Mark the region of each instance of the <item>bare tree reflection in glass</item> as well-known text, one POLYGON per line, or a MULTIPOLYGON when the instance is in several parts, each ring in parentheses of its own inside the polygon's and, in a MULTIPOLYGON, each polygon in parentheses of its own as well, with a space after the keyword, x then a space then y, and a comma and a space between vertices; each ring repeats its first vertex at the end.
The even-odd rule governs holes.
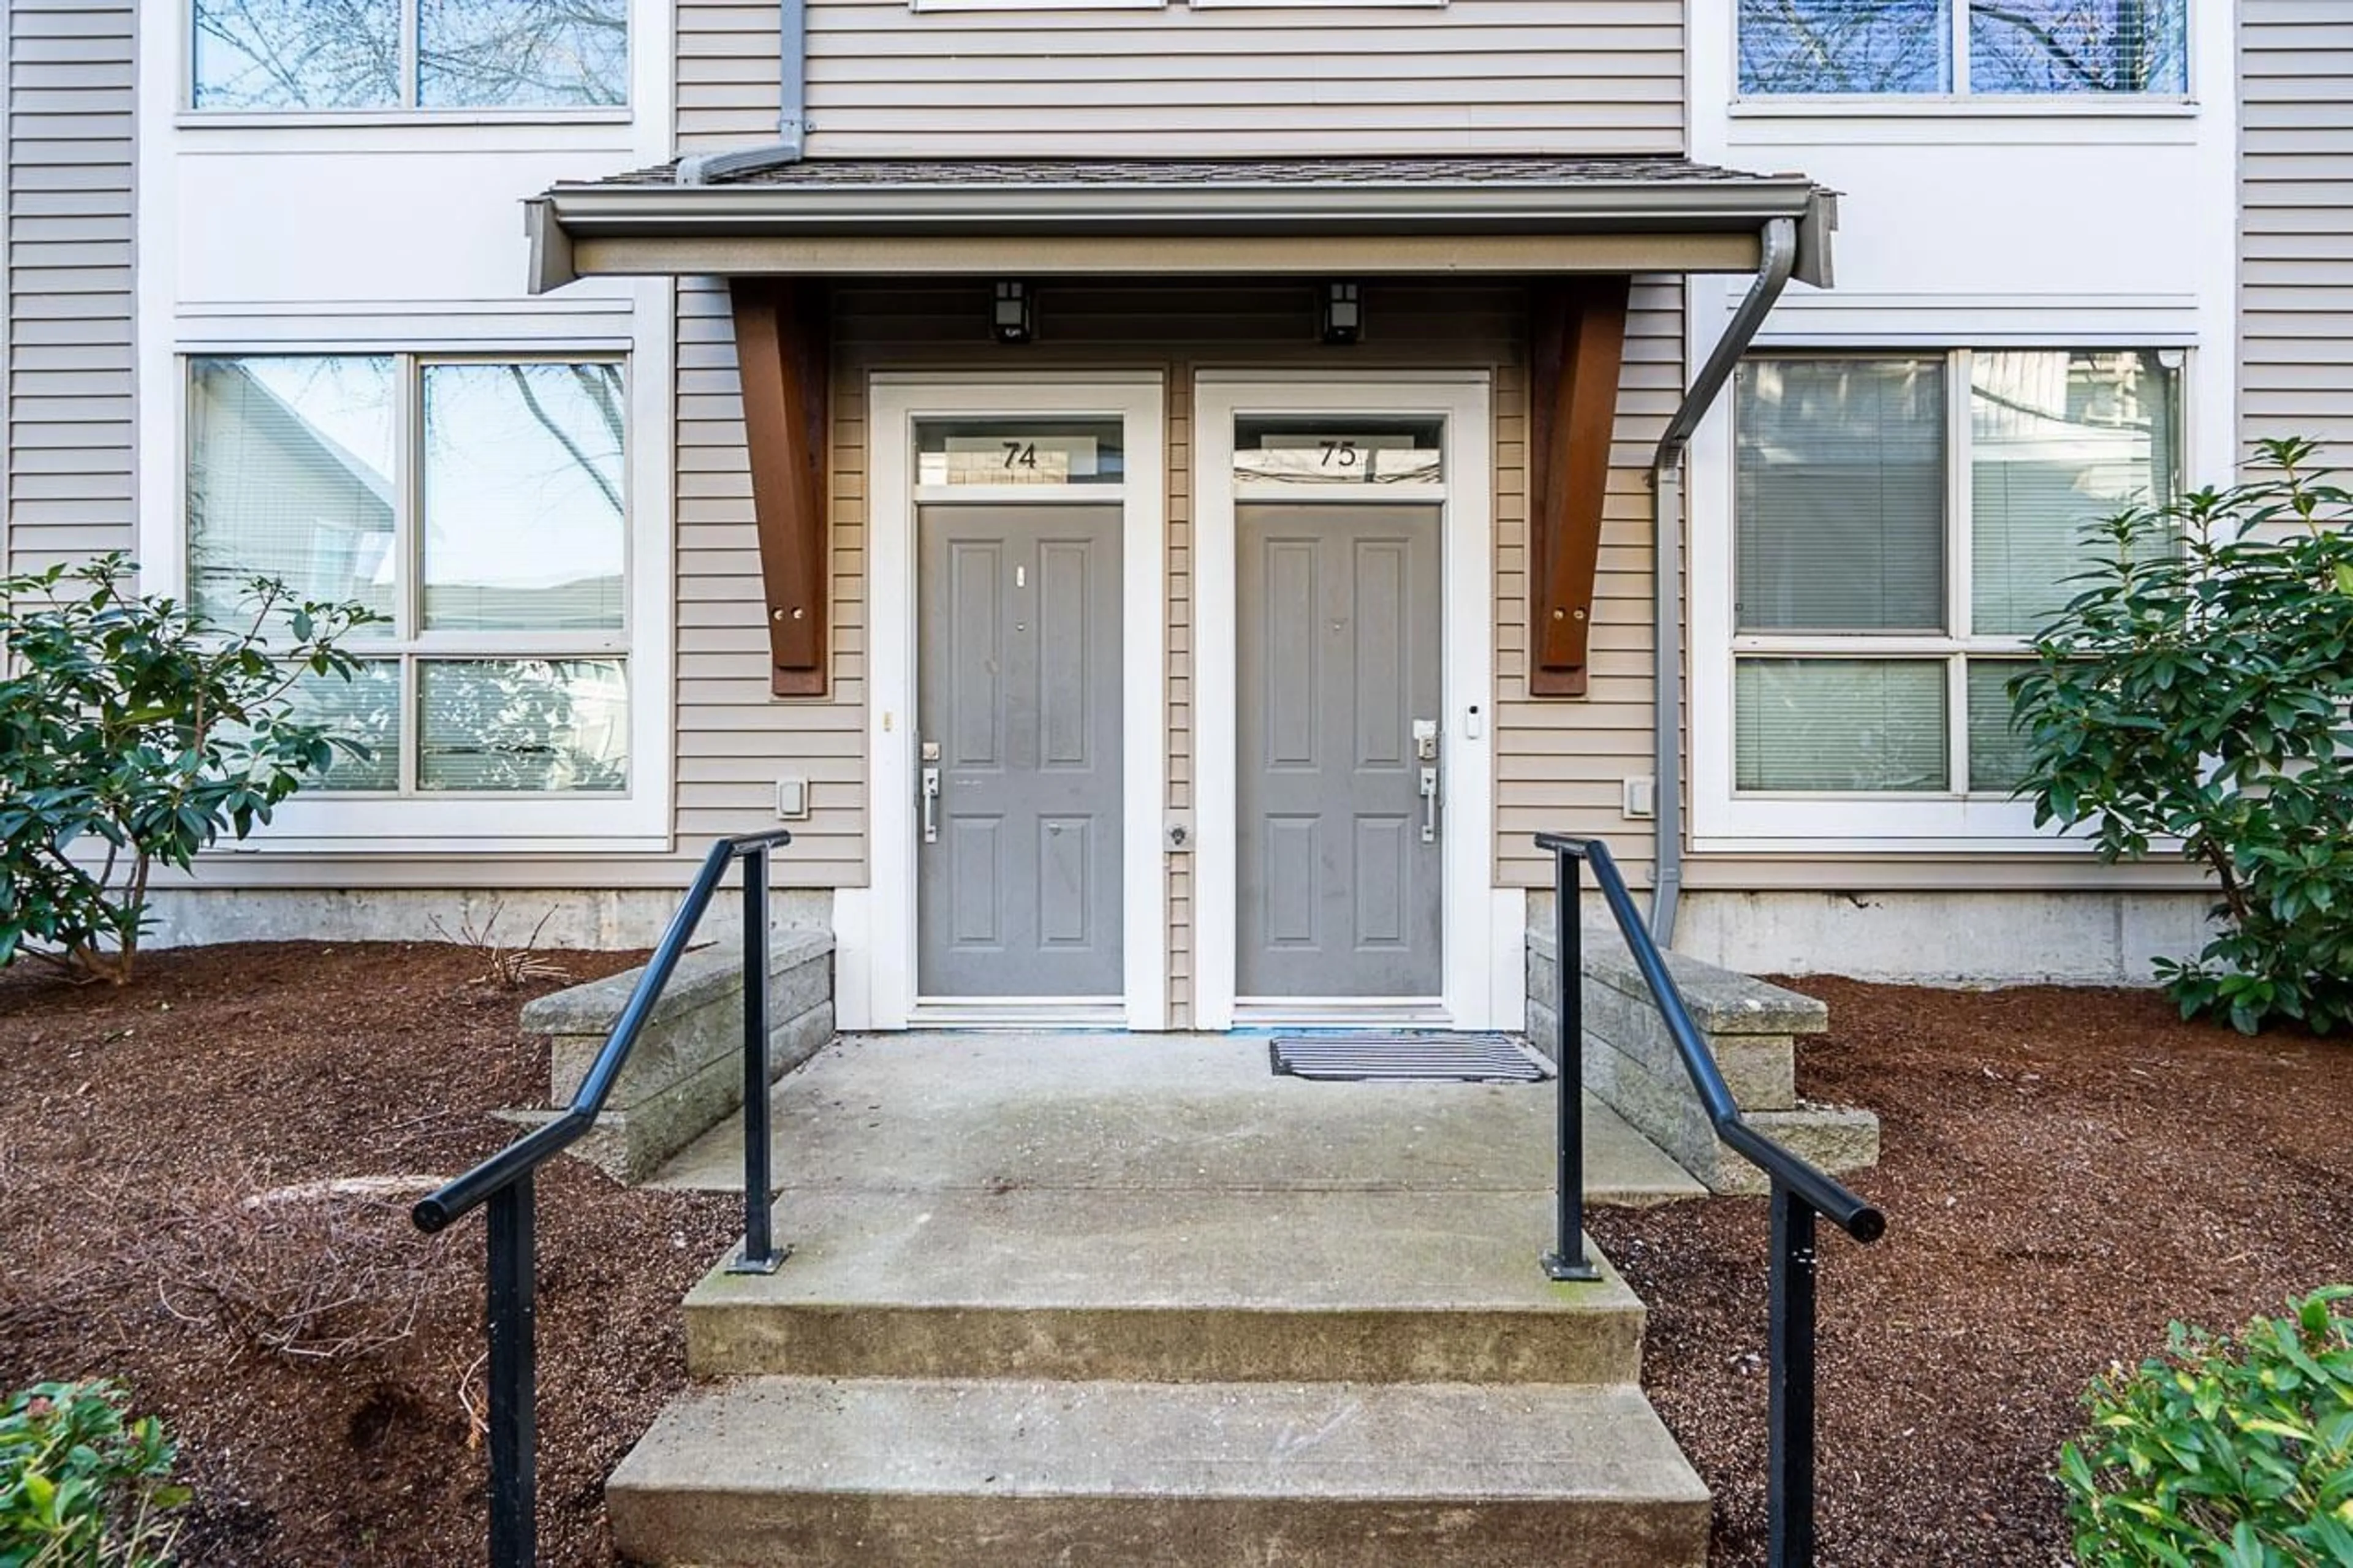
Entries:
POLYGON ((627 102, 628 68, 626 0, 419 0, 418 102, 425 107, 596 107, 627 102))
POLYGON ((1740 90, 1748 94, 1809 93, 1837 94, 1935 93, 1953 90, 1950 12, 1946 0, 1741 0, 1738 35, 1740 90))
POLYGON ((1978 92, 2052 94, 2178 92, 2187 90, 2185 17, 2183 0, 1974 0, 1969 15, 1971 87, 1978 92))
POLYGON ((398 0, 195 0, 194 106, 210 110, 342 110, 396 107, 401 103, 401 7, 398 0))

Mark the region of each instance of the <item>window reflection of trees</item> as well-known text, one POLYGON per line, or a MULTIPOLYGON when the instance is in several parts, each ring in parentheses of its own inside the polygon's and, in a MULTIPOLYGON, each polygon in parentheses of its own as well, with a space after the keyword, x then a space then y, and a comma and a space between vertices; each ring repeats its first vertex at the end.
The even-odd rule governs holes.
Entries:
POLYGON ((427 108, 576 108, 622 105, 628 101, 628 61, 626 0, 419 0, 414 42, 404 37, 401 0, 195 0, 195 106, 209 110, 360 110, 419 106, 427 108))
POLYGON ((618 105, 627 100, 628 62, 625 0, 419 0, 419 102, 427 107, 587 107, 618 105))
POLYGON ((2186 90, 2186 0, 1740 0, 1738 47, 1741 92, 1751 94, 1920 94, 1955 91, 1959 78, 1952 58, 1952 4, 1967 4, 1968 88, 1972 94, 2050 94, 2181 92, 2186 90))
POLYGON ((195 7, 195 106, 206 109, 362 109, 396 106, 401 100, 401 9, 398 0, 199 0, 195 7))
POLYGON ((1949 10, 1938 0, 1742 0, 1739 36, 1741 89, 1750 93, 1916 93, 1951 89, 1949 10))
POLYGON ((2180 0, 1972 0, 1969 16, 1971 83, 1973 91, 2031 93, 2131 93, 2186 90, 2184 8, 2180 0))

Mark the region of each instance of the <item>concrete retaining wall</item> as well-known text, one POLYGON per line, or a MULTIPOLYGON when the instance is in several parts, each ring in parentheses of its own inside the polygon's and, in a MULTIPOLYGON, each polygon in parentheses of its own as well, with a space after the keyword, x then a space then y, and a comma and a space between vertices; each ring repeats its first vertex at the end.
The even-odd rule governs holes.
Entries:
MULTIPOLYGON (((596 1130, 574 1148, 626 1182, 642 1179, 742 1105, 743 993, 741 948, 731 945, 696 951, 682 958, 618 1079, 596 1130)), ((822 931, 777 931, 770 939, 770 1071, 778 1078, 820 1049, 834 1035, 832 936, 822 931)), ((551 1104, 566 1105, 589 1070, 643 971, 639 968, 533 1000, 522 1011, 524 1030, 549 1037, 551 1104)))
MULTIPOLYGON (((1879 1125, 1869 1111, 1801 1102, 1795 1088, 1795 1037, 1828 1028, 1826 1004, 1679 953, 1670 953, 1668 968, 1746 1121, 1829 1172, 1865 1168, 1876 1163, 1879 1125)), ((1752 1194, 1765 1189, 1763 1173, 1718 1142, 1650 993, 1615 927, 1583 929, 1583 1080, 1586 1087, 1715 1192, 1752 1194)), ((1547 1056, 1558 1060, 1555 944, 1549 932, 1531 931, 1527 942, 1528 1037, 1547 1056)))

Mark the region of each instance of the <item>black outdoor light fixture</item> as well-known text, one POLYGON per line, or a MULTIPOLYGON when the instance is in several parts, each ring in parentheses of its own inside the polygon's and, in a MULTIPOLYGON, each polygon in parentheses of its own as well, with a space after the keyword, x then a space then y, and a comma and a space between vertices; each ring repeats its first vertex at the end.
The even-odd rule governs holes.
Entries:
POLYGON ((1362 327, 1362 306, 1359 284, 1353 282, 1327 282, 1323 289, 1320 315, 1320 338, 1326 345, 1351 345, 1360 341, 1362 327))
POLYGON ((1031 340, 1034 331, 1033 297, 1027 284, 1019 281, 1000 280, 995 283, 991 311, 991 329, 997 342, 1008 344, 1026 343, 1031 340))

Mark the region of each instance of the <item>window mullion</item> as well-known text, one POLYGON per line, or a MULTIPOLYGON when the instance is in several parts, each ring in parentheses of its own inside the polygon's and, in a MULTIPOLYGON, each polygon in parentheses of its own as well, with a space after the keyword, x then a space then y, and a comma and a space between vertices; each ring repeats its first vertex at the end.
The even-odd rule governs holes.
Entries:
POLYGON ((396 356, 396 492, 397 499, 396 538, 397 563, 396 601, 400 621, 398 631, 405 643, 414 647, 423 637, 421 575, 422 546, 422 420, 415 355, 404 353, 396 356))
POLYGON ((1953 90, 1957 96, 1968 96, 1971 90, 1969 50, 1969 9, 1972 0, 1951 0, 1950 14, 1953 90))
POLYGON ((1947 504, 1948 513, 1946 526, 1947 633, 1957 639, 1967 638, 1973 631, 1974 497, 1972 489, 1974 429, 1973 413, 1974 358, 1972 350, 1957 349, 1947 357, 1947 504))
POLYGON ((410 652, 403 660, 400 787, 404 795, 417 793, 422 742, 417 650, 423 647, 423 422, 420 374, 415 353, 402 353, 396 358, 397 415, 397 584, 401 630, 410 652))
POLYGON ((417 657, 410 655, 401 658, 397 698, 399 718, 397 729, 399 755, 396 773, 397 788, 402 795, 414 795, 418 788, 418 757, 421 747, 421 708, 417 696, 419 682, 417 657))
POLYGON ((1967 795, 1969 778, 1968 750, 1968 691, 1965 658, 1957 653, 1947 658, 1947 789, 1956 795, 1967 795))
MULTIPOLYGON (((1973 481, 1974 405, 1974 351, 1963 347, 1947 356, 1947 529, 1948 634, 1958 649, 1973 633, 1974 502, 1973 481)), ((1967 795, 1968 783, 1967 658, 1956 651, 1947 662, 1948 787, 1957 795, 1967 795)))
POLYGON ((420 76, 421 65, 420 0, 401 0, 401 26, 400 56, 402 77, 400 102, 406 109, 421 107, 420 76))

